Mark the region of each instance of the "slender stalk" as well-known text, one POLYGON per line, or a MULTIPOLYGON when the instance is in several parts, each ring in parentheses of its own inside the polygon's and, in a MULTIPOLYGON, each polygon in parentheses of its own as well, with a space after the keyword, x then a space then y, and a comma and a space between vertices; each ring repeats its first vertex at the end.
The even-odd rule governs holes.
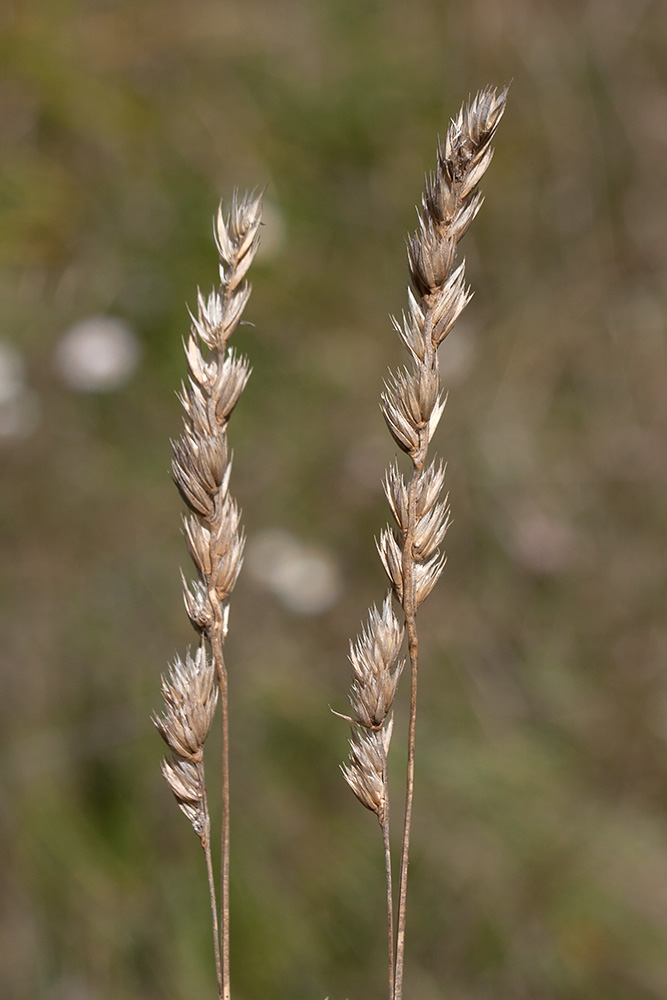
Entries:
MULTIPOLYGON (((417 604, 415 586, 415 569, 419 556, 415 543, 418 522, 417 503, 429 441, 428 426, 418 429, 418 446, 412 454, 413 470, 407 486, 407 513, 406 522, 403 532, 401 555, 403 575, 402 604, 408 641, 408 655, 410 666, 410 700, 406 776, 404 822, 401 854, 397 930, 394 1000, 402 1000, 407 906, 407 891, 414 790, 415 754, 417 711, 419 638, 416 621, 417 604)), ((432 338, 432 317, 428 312, 424 319, 425 348, 423 362, 424 370, 428 371, 439 387, 439 371, 437 351, 432 338)), ((448 524, 445 511, 444 528, 448 524)))
POLYGON ((220 909, 220 939, 222 986, 221 1000, 230 1000, 231 993, 230 978, 229 926, 230 912, 229 888, 230 868, 230 797, 229 774, 229 725, 228 680, 220 638, 217 636, 211 645, 220 694, 221 712, 221 773, 222 779, 221 798, 222 808, 221 812, 220 909))
MULTIPOLYGON (((414 593, 412 599, 405 601, 405 625, 408 636, 408 654, 410 662, 410 719, 408 727, 408 757, 405 784, 405 813, 403 819, 403 842, 401 850, 401 863, 398 902, 398 915, 396 941, 396 973, 393 997, 397 1000, 401 1000, 403 993, 403 969, 405 961, 405 931, 408 890, 408 867, 410 859, 410 834, 412 827, 412 805, 414 797, 415 777, 415 739, 417 731, 417 683, 419 671, 419 637, 415 620, 414 593)), ((409 589, 414 591, 413 580, 409 579, 409 589)))
POLYGON ((213 872, 212 855, 209 837, 203 845, 205 856, 208 883, 209 889, 214 946, 214 950, 219 1000, 223 1000, 224 991, 220 947, 220 937, 216 891, 213 872))
POLYGON ((414 789, 414 770, 417 698, 417 659, 413 660, 411 650, 411 695, 407 763, 405 808, 400 873, 399 900, 397 923, 397 931, 394 991, 392 995, 396 1000, 400 1000, 402 993, 405 947, 407 892, 410 840, 414 789))
POLYGON ((394 989, 395 961, 394 952, 393 888, 392 877, 392 863, 390 837, 387 757, 386 751, 382 753, 382 778, 385 791, 385 799, 386 803, 381 824, 385 859, 385 868, 387 903, 387 929, 388 951, 388 998, 392 1000, 394 989))
POLYGON ((227 675, 219 630, 211 640, 211 654, 215 666, 220 696, 220 717, 222 740, 220 767, 222 776, 222 786, 221 790, 222 810, 220 822, 220 935, 219 946, 222 962, 222 1000, 230 1000, 231 992, 229 962, 229 851, 230 809, 229 776, 229 699, 227 675))
POLYGON ((414 588, 414 560, 412 554, 414 531, 415 490, 420 470, 414 469, 408 488, 408 512, 410 526, 406 536, 403 549, 404 581, 403 605, 408 643, 411 685, 407 757, 404 823, 401 855, 395 969, 395 981, 393 997, 397 1000, 401 1000, 402 994, 404 963, 406 923, 407 891, 410 841, 414 792, 415 750, 417 712, 418 668, 419 641, 416 623, 414 588))
POLYGON ((229 924, 230 916, 230 895, 229 891, 230 871, 230 804, 229 781, 229 719, 226 677, 225 684, 221 691, 222 747, 222 778, 223 782, 222 797, 221 842, 222 857, 221 864, 221 899, 222 959, 223 1000, 230 1000, 231 993, 230 982, 229 924))

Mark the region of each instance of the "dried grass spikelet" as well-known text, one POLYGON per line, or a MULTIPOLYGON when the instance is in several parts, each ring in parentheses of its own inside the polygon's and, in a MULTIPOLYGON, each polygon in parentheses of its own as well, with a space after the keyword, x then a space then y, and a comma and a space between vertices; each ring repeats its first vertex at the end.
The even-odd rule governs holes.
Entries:
POLYGON ((262 196, 247 194, 240 198, 235 192, 227 219, 219 208, 215 223, 215 238, 220 258, 220 286, 205 297, 197 292, 197 315, 192 317, 189 339, 184 344, 189 375, 178 396, 183 408, 183 433, 173 444, 172 472, 176 484, 191 513, 183 518, 185 538, 199 578, 189 585, 183 576, 183 595, 188 616, 202 640, 194 659, 188 652, 184 664, 178 657, 162 687, 165 704, 164 716, 153 721, 176 757, 164 763, 163 773, 180 806, 196 828, 202 824, 197 810, 203 807, 203 750, 217 701, 216 678, 220 685, 224 671, 220 652, 226 635, 229 612, 227 600, 235 585, 243 560, 244 538, 239 507, 229 494, 231 460, 227 438, 228 421, 250 376, 249 362, 227 344, 239 323, 251 290, 245 277, 257 250, 262 196))
POLYGON ((153 721, 160 734, 172 752, 172 756, 163 761, 162 772, 181 809, 191 822, 205 848, 208 842, 210 827, 206 797, 203 757, 204 744, 210 730, 218 697, 214 666, 202 642, 193 658, 189 650, 184 661, 176 657, 167 677, 162 677, 162 690, 165 706, 162 716, 155 715, 153 721))
POLYGON ((188 365, 188 378, 179 396, 184 412, 184 429, 180 438, 173 443, 173 476, 179 491, 193 514, 184 518, 184 528, 190 554, 199 574, 199 580, 189 587, 184 580, 184 599, 187 612, 195 629, 211 641, 216 637, 224 640, 227 613, 226 602, 235 584, 242 564, 244 544, 239 508, 228 492, 231 463, 227 440, 227 424, 251 373, 248 361, 227 344, 239 322, 250 294, 250 287, 245 278, 258 246, 258 232, 261 219, 261 196, 245 194, 241 199, 235 192, 228 218, 219 209, 215 226, 215 237, 220 259, 221 286, 205 297, 198 291, 197 315, 192 317, 190 336, 184 346, 188 365))
POLYGON ((184 346, 188 365, 188 380, 183 385, 179 396, 184 412, 184 432, 173 444, 172 470, 175 482, 192 515, 184 519, 186 541, 201 580, 192 587, 184 586, 185 606, 193 626, 211 641, 216 637, 224 639, 227 600, 236 582, 243 560, 244 536, 240 526, 240 511, 228 492, 231 463, 226 436, 227 424, 251 373, 248 361, 227 344, 240 320, 250 294, 250 286, 244 278, 258 248, 258 232, 261 219, 261 197, 247 194, 240 199, 235 193, 228 219, 218 210, 215 229, 216 243, 220 257, 221 287, 205 297, 198 291, 197 317, 193 316, 189 339, 184 346))
POLYGON ((380 406, 387 427, 398 447, 409 456, 413 469, 406 480, 395 461, 386 472, 383 487, 396 526, 383 529, 376 545, 391 588, 381 616, 374 607, 367 627, 352 649, 353 678, 350 699, 354 711, 349 760, 343 775, 361 803, 378 814, 384 835, 388 909, 389 994, 392 1000, 402 999, 407 875, 413 792, 418 662, 417 610, 436 584, 447 560, 440 550, 450 523, 448 497, 441 499, 446 466, 427 460, 429 445, 444 411, 447 396, 442 392, 437 351, 472 296, 465 282, 465 262, 456 263, 458 245, 483 203, 477 185, 493 157, 491 143, 505 108, 507 90, 486 89, 463 106, 438 145, 436 169, 426 179, 415 232, 406 241, 412 289, 408 290, 408 308, 392 324, 409 355, 409 364, 387 375, 380 397, 380 406), (390 649, 395 664, 400 650, 399 628, 391 609, 391 592, 402 607, 408 644, 411 685, 406 792, 396 943, 393 939, 393 905, 388 820, 387 763, 389 717, 402 667, 388 669, 379 650, 383 648, 379 636, 392 634, 390 649))
POLYGON ((354 727, 349 741, 350 749, 348 764, 341 766, 342 774, 357 798, 366 808, 375 813, 381 826, 385 824, 387 816, 388 800, 386 777, 386 761, 392 730, 392 721, 380 731, 354 727))
POLYGON ((375 606, 371 608, 367 625, 363 627, 355 643, 351 644, 349 657, 354 673, 350 696, 350 700, 354 713, 353 722, 369 729, 377 729, 383 725, 392 707, 398 682, 405 662, 397 662, 403 639, 403 631, 392 608, 391 597, 387 596, 380 614, 375 606))
POLYGON ((191 623, 201 638, 195 658, 188 653, 184 662, 177 658, 162 686, 165 705, 164 714, 153 720, 173 754, 163 761, 162 772, 179 805, 200 838, 206 859, 220 1000, 229 1000, 229 762, 227 674, 223 654, 229 615, 228 601, 243 563, 244 538, 239 507, 229 492, 231 457, 227 439, 227 425, 250 375, 250 365, 228 343, 242 316, 251 291, 246 275, 258 248, 262 195, 234 193, 228 217, 219 208, 214 227, 221 285, 205 297, 198 291, 196 316, 191 314, 191 330, 184 346, 188 372, 178 397, 183 409, 183 432, 172 444, 172 474, 177 487, 190 512, 183 519, 186 543, 199 577, 190 585, 183 576, 184 603, 191 623), (218 905, 210 845, 210 825, 204 769, 204 747, 218 700, 221 704, 222 742, 222 801, 220 901, 218 905))
POLYGON ((375 605, 370 609, 368 619, 354 643, 350 644, 349 659, 353 669, 353 678, 349 699, 353 712, 352 716, 340 715, 351 723, 353 735, 350 744, 350 764, 343 768, 343 773, 351 788, 363 804, 377 813, 380 822, 384 822, 386 792, 377 792, 377 781, 384 787, 383 770, 391 734, 391 712, 398 683, 405 662, 398 659, 403 640, 403 628, 399 623, 393 610, 391 596, 387 595, 380 613, 375 605))
POLYGON ((210 818, 207 804, 204 767, 202 761, 194 762, 174 756, 164 758, 161 767, 162 773, 184 815, 188 818, 204 849, 208 850, 210 843, 210 818))
POLYGON ((407 243, 410 274, 414 291, 409 290, 407 311, 392 323, 412 359, 412 366, 390 374, 381 393, 381 409, 390 432, 401 449, 412 458, 413 476, 408 486, 394 463, 385 476, 384 489, 397 526, 397 533, 388 528, 381 533, 378 547, 384 567, 399 603, 414 597, 415 610, 429 594, 446 563, 438 551, 450 522, 447 500, 437 502, 444 483, 444 465, 424 467, 428 448, 447 401, 441 390, 437 350, 472 296, 465 284, 465 262, 455 265, 457 246, 482 204, 482 196, 475 188, 492 159, 491 142, 505 108, 507 89, 498 92, 490 87, 463 106, 438 146, 436 170, 428 176, 418 215, 418 227, 407 243), (409 491, 414 494, 414 510, 410 510, 409 491), (406 563, 406 543, 409 539, 409 567, 406 563), (406 580, 414 593, 407 594, 406 580))
MULTIPOLYGON (((172 465, 173 478, 191 513, 183 518, 187 546, 199 578, 189 585, 183 576, 184 603, 191 623, 203 639, 195 660, 176 661, 169 681, 162 684, 167 713, 157 727, 174 752, 190 760, 177 743, 176 732, 202 722, 185 716, 198 705, 196 691, 197 674, 193 666, 202 660, 211 676, 222 677, 221 648, 227 633, 229 596, 237 580, 243 560, 244 539, 238 506, 229 493, 231 458, 227 438, 227 424, 250 375, 250 363, 227 344, 239 323, 251 289, 245 277, 258 247, 258 232, 261 219, 261 196, 246 194, 240 198, 235 192, 227 219, 219 208, 215 223, 215 237, 220 259, 221 286, 205 296, 198 290, 196 317, 191 314, 191 331, 184 345, 189 375, 178 396, 185 416, 182 436, 172 443, 173 454, 172 465), (210 642, 211 652, 207 658, 203 640, 210 642)), ((178 800, 184 782, 192 778, 191 767, 174 772, 173 763, 167 763, 165 775, 178 800)), ((203 740, 196 759, 201 759, 203 740)))

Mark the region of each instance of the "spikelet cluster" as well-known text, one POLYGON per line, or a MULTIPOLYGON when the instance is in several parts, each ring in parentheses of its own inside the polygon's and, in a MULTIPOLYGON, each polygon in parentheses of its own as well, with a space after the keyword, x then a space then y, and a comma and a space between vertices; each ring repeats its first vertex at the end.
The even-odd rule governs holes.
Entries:
MULTIPOLYGON (((441 498, 446 473, 443 463, 427 462, 428 447, 442 415, 446 400, 441 388, 437 351, 471 297, 465 282, 465 261, 456 266, 457 246, 481 207, 482 197, 476 187, 492 158, 491 142, 504 111, 507 91, 488 88, 469 101, 451 122, 444 140, 438 144, 436 169, 427 178, 418 214, 418 227, 407 243, 410 282, 407 311, 392 323, 408 353, 409 364, 388 376, 381 394, 381 412, 396 443, 411 459, 412 472, 406 483, 396 460, 385 473, 384 490, 396 527, 383 529, 378 542, 379 553, 395 598, 403 608, 406 623, 430 593, 444 568, 445 558, 440 549, 450 522, 447 497, 441 498)), ((354 673, 351 697, 354 710, 350 758, 342 773, 361 802, 381 817, 387 785, 383 779, 390 732, 390 712, 401 668, 394 667, 399 652, 392 641, 402 634, 387 598, 381 615, 374 609, 351 657, 354 673), (383 660, 376 650, 385 650, 395 658, 383 660)))
POLYGON ((178 803, 205 847, 210 839, 210 824, 206 796, 203 756, 204 745, 209 732, 217 703, 218 691, 213 664, 202 643, 194 657, 188 652, 184 662, 177 656, 170 668, 169 677, 162 677, 162 692, 165 705, 162 717, 154 717, 155 726, 173 753, 163 760, 162 772, 178 803))
POLYGON ((246 194, 240 199, 235 192, 227 219, 219 208, 214 228, 220 263, 220 286, 205 297, 198 291, 197 309, 185 347, 188 375, 179 395, 185 416, 182 436, 173 443, 172 476, 190 512, 184 516, 185 538, 199 578, 189 585, 183 577, 185 609, 201 641, 194 656, 188 653, 184 662, 177 658, 167 678, 163 679, 164 714, 153 721, 173 754, 163 763, 163 773, 179 804, 205 845, 208 834, 208 813, 204 786, 203 749, 215 708, 219 686, 226 683, 221 653, 228 626, 228 600, 241 568, 244 544, 239 507, 229 493, 231 458, 227 438, 227 424, 251 373, 248 361, 227 345, 240 321, 251 291, 246 275, 256 253, 261 215, 261 196, 246 194))
POLYGON ((352 725, 349 764, 342 767, 344 777, 362 804, 375 813, 381 825, 385 820, 387 810, 386 761, 391 735, 392 724, 391 711, 399 679, 404 666, 404 660, 399 660, 404 631, 393 610, 391 597, 388 593, 380 613, 374 605, 370 610, 368 621, 354 643, 350 644, 349 658, 353 669, 353 679, 349 698, 353 712, 352 716, 344 716, 352 725))

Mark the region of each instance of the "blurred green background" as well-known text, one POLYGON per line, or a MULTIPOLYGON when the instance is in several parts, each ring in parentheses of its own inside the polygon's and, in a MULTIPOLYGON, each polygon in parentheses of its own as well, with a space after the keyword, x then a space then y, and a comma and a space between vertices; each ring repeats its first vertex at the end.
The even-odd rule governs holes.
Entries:
MULTIPOLYGON (((394 451, 377 406, 382 376, 403 357, 387 316, 405 305, 405 240, 439 134, 470 91, 514 79, 480 215, 463 246, 475 297, 442 350, 443 379, 451 395, 434 447, 447 460, 453 517, 446 574, 420 615, 423 657, 406 985, 409 1000, 663 1000, 667 993, 667 701, 665 596, 667 393, 667 7, 651 0, 412 0, 245 0, 5 1, 0 9, 0 284, 3 304, 0 337, 1 588, 0 993, 9 1000, 187 1000, 215 995, 206 888, 199 844, 158 774, 162 745, 148 718, 160 704, 159 674, 194 639, 182 606, 178 567, 189 568, 179 525, 181 505, 169 478, 169 437, 177 435, 187 307, 217 279, 210 217, 235 186, 268 186, 264 246, 254 269, 254 292, 236 342, 250 357, 255 371, 231 425, 235 485, 251 546, 233 601, 228 651, 232 706, 232 963, 235 1000, 384 996, 383 868, 378 824, 356 802, 339 775, 348 733, 327 705, 344 711, 350 674, 346 644, 386 586, 373 543, 387 516, 379 479, 394 451), (108 367, 99 372, 100 344, 112 345, 108 367)), ((395 833, 400 815, 406 689, 402 689, 394 741, 395 833)))

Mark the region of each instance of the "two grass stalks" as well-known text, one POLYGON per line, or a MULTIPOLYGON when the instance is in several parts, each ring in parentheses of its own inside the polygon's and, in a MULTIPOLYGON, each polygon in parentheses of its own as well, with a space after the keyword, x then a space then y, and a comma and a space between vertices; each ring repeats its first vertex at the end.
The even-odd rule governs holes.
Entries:
POLYGON ((448 498, 441 499, 445 475, 443 462, 427 461, 429 445, 443 412, 446 399, 441 388, 437 350, 472 296, 465 283, 465 260, 456 266, 458 244, 483 204, 477 187, 493 156, 492 140, 505 109, 507 90, 486 89, 462 107, 438 146, 436 170, 427 177, 418 217, 418 228, 408 240, 408 262, 413 291, 408 289, 408 309, 393 325, 410 357, 410 365, 390 374, 381 394, 381 411, 397 446, 411 458, 411 469, 407 483, 395 460, 386 472, 383 487, 397 529, 383 529, 377 546, 391 586, 380 612, 375 606, 350 651, 353 677, 350 695, 352 734, 348 764, 343 767, 344 777, 361 803, 377 815, 384 843, 387 897, 388 989, 390 1000, 402 1000, 406 922, 407 885, 414 785, 419 639, 416 618, 418 609, 432 590, 446 563, 440 548, 449 526, 448 498), (395 926, 389 824, 387 760, 391 737, 393 704, 404 663, 399 657, 406 634, 411 679, 404 817, 397 916, 395 926), (394 611, 392 595, 402 610, 402 623, 394 611))
POLYGON ((244 545, 239 508, 229 492, 231 461, 226 426, 251 373, 248 361, 227 344, 240 321, 251 291, 246 275, 256 253, 261 215, 261 196, 246 194, 239 199, 235 192, 227 219, 220 208, 214 226, 220 262, 220 286, 206 298, 198 291, 197 317, 192 316, 191 332, 185 347, 188 375, 179 396, 184 412, 184 431, 173 444, 172 477, 191 513, 184 515, 184 532, 199 579, 189 585, 183 576, 185 607, 200 640, 194 655, 188 650, 184 661, 177 656, 162 684, 165 711, 153 721, 172 753, 163 760, 162 772, 182 811, 188 817, 204 849, 211 908, 219 999, 230 1000, 229 943, 229 835, 230 828, 228 684, 223 649, 228 627, 229 599, 241 568, 244 545), (216 890, 211 848, 211 826, 204 766, 204 748, 219 700, 221 708, 222 746, 222 793, 220 891, 216 890))

